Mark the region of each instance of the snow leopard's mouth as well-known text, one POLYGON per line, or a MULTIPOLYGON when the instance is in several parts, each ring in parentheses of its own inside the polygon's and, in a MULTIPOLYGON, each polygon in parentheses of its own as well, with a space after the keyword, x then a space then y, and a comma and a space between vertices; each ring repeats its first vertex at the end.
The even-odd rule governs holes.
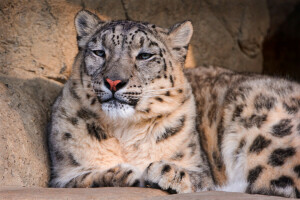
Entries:
POLYGON ((119 104, 129 104, 126 102, 115 98, 111 98, 109 99, 108 99, 104 101, 102 101, 102 104, 106 103, 116 106, 119 104))
POLYGON ((109 104, 109 105, 117 107, 118 106, 121 104, 121 105, 123 104, 133 106, 134 106, 138 103, 135 101, 128 101, 128 102, 117 98, 115 97, 110 98, 105 100, 101 100, 101 99, 98 95, 98 100, 103 104, 109 104))
POLYGON ((119 99, 113 97, 113 98, 106 99, 106 100, 101 102, 102 104, 102 109, 106 114, 112 118, 116 119, 120 117, 123 118, 127 118, 133 115, 135 111, 134 105, 119 99))

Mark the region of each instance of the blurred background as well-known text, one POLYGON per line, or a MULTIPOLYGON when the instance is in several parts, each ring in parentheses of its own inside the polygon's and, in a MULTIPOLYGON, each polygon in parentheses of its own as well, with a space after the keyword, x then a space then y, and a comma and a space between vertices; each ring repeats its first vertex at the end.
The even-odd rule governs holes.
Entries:
POLYGON ((103 20, 114 20, 121 19, 145 21, 164 27, 169 27, 178 22, 185 20, 191 20, 194 26, 194 31, 185 67, 209 66, 209 65, 225 67, 237 71, 243 71, 270 74, 300 81, 300 0, 0 0, 0 166, 0 185, 45 186, 49 175, 45 127, 50 115, 50 107, 70 74, 73 60, 77 52, 76 37, 74 26, 74 16, 80 9, 87 9, 97 14, 103 20))

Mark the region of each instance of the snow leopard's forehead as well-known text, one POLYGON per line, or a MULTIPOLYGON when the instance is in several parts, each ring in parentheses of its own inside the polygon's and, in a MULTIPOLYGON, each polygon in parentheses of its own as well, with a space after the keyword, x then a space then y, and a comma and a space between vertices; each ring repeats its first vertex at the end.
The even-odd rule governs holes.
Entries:
POLYGON ((156 28, 156 26, 152 24, 150 24, 146 22, 131 21, 123 20, 115 20, 117 21, 112 21, 104 23, 99 31, 112 30, 116 28, 118 26, 122 27, 122 30, 126 32, 132 29, 136 29, 136 28, 143 31, 149 31, 152 33, 153 33, 151 29, 156 28))
POLYGON ((136 49, 145 47, 146 48, 151 48, 151 46, 160 46, 160 47, 164 46, 164 36, 167 32, 163 29, 158 27, 152 24, 140 22, 130 21, 113 21, 101 25, 95 33, 90 39, 86 46, 89 48, 93 48, 93 45, 97 44, 103 47, 110 48, 122 48, 123 51, 125 47, 132 49, 136 49), (147 42, 149 43, 148 46, 144 47, 147 42), (157 44, 158 40, 161 44, 157 44))

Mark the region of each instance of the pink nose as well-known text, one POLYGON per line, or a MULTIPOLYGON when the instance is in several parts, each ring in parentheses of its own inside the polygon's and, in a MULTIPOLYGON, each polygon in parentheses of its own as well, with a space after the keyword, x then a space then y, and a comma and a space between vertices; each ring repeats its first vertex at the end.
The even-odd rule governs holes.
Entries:
POLYGON ((114 81, 108 78, 106 80, 110 86, 110 90, 112 91, 116 91, 117 90, 116 86, 122 81, 120 80, 116 80, 114 81))

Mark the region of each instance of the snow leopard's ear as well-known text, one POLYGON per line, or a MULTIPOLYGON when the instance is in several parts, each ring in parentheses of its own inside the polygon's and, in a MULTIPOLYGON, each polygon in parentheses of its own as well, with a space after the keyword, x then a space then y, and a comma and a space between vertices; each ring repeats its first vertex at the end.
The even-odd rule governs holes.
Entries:
POLYGON ((191 22, 189 21, 183 21, 185 22, 175 24, 172 28, 170 28, 168 35, 168 40, 170 45, 172 49, 171 50, 173 54, 177 59, 178 60, 183 63, 185 61, 189 43, 191 39, 193 32, 193 27, 191 22))
POLYGON ((175 24, 170 30, 168 36, 169 39, 173 48, 178 47, 183 47, 188 45, 192 36, 193 32, 193 27, 191 22, 189 21, 183 21, 185 22, 175 24))
POLYGON ((75 25, 77 33, 77 38, 78 46, 81 47, 85 46, 85 45, 89 38, 95 31, 96 27, 101 23, 103 23, 96 15, 86 10, 82 10, 78 12, 75 18, 75 25))

